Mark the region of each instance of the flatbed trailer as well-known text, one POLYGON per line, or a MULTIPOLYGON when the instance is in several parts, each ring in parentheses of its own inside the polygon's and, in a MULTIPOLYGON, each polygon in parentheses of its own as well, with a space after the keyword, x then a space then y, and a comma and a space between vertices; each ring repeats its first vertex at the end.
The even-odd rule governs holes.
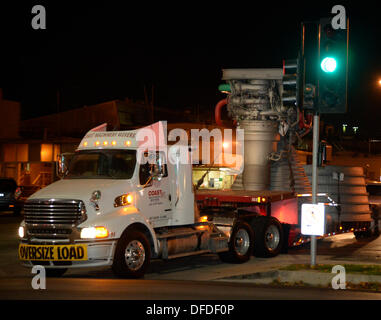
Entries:
POLYGON ((250 224, 254 232, 256 241, 256 246, 263 246, 258 248, 254 248, 254 252, 261 256, 274 256, 292 246, 298 243, 300 236, 300 217, 298 207, 298 197, 294 193, 285 191, 271 191, 267 190, 261 191, 231 190, 197 190, 195 195, 197 203, 197 207, 201 216, 205 216, 220 228, 225 224, 230 226, 234 224, 237 219, 245 221, 250 224), (267 245, 274 246, 267 249, 267 245))
MULTIPOLYGON (((200 214, 209 216, 212 221, 217 224, 222 219, 228 216, 237 219, 244 219, 250 223, 254 231, 261 233, 266 233, 257 226, 258 222, 266 218, 278 221, 282 229, 280 232, 283 236, 282 242, 283 242, 281 251, 286 252, 288 248, 298 246, 310 241, 310 237, 301 234, 301 203, 309 203, 308 199, 311 199, 311 195, 307 194, 303 195, 285 191, 271 191, 267 190, 259 191, 235 190, 208 190, 205 189, 196 191, 197 206, 200 214), (304 201, 299 200, 304 197, 304 201)), ((366 236, 369 233, 370 223, 366 222, 361 223, 357 222, 351 223, 343 223, 339 225, 332 231, 327 231, 321 238, 338 234, 352 232, 358 237, 366 236)), ((338 204, 326 201, 325 205, 338 206, 338 204)), ((266 235, 257 234, 255 235, 258 245, 258 237, 266 237, 266 235)))
POLYGON ((291 192, 275 191, 257 191, 235 190, 207 190, 196 190, 196 196, 197 202, 203 206, 229 206, 238 208, 250 206, 256 206, 263 209, 264 208, 268 209, 271 208, 271 203, 290 199, 294 199, 298 198, 291 192))

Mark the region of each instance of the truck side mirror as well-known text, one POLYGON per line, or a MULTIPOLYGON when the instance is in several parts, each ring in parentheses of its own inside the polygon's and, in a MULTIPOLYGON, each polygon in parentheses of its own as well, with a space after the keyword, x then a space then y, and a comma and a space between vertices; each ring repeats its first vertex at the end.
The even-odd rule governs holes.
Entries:
POLYGON ((153 180, 157 180, 159 181, 163 178, 164 174, 164 166, 156 164, 155 164, 151 166, 150 174, 153 180))
POLYGON ((64 178, 68 171, 69 165, 74 153, 62 153, 57 156, 56 168, 56 172, 57 176, 61 179, 64 178))

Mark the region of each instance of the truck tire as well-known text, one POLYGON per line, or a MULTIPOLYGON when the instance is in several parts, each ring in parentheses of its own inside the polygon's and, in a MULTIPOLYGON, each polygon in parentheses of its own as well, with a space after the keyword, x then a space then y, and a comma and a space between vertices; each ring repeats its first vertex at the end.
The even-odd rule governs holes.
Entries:
POLYGON ((281 224, 276 218, 272 217, 259 217, 252 220, 252 225, 254 232, 256 236, 255 241, 254 251, 254 255, 258 257, 274 257, 278 255, 281 251, 283 247, 284 237, 283 229, 281 224))
POLYGON ((239 221, 233 228, 229 243, 229 250, 226 252, 219 253, 219 257, 223 262, 236 263, 243 263, 249 260, 251 256, 253 251, 254 239, 254 233, 250 225, 243 221, 239 221))
POLYGON ((143 232, 135 230, 126 231, 119 240, 117 245, 112 268, 115 275, 124 278, 139 278, 143 277, 150 262, 151 252, 149 241, 143 232))
POLYGON ((49 268, 45 268, 45 271, 46 277, 60 277, 64 275, 67 270, 67 268, 53 268, 55 269, 49 268))

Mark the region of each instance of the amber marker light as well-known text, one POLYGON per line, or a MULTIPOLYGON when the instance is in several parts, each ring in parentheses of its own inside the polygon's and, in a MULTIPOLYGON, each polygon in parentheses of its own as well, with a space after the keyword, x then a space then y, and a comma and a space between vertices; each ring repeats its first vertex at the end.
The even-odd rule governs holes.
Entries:
POLYGON ((116 146, 117 142, 115 141, 116 140, 112 141, 111 145, 114 146, 116 146))
POLYGON ((126 203, 128 204, 132 204, 133 200, 133 199, 132 195, 128 194, 126 197, 126 203))
POLYGON ((114 207, 118 207, 122 206, 131 205, 133 202, 133 196, 130 194, 123 194, 123 195, 116 197, 114 201, 114 207))
POLYGON ((109 235, 108 230, 104 227, 96 227, 95 230, 95 237, 98 238, 107 238, 109 235))
POLYGON ((95 146, 99 146, 100 145, 100 141, 96 141, 95 144, 95 146))
POLYGON ((132 145, 131 144, 131 142, 132 141, 129 140, 125 141, 125 145, 128 146, 132 145))
POLYGON ((108 231, 105 227, 99 226, 100 227, 95 227, 83 228, 81 231, 81 238, 84 239, 93 239, 97 238, 98 239, 102 238, 106 238, 109 236, 109 232, 108 231))
POLYGON ((208 216, 203 216, 200 218, 200 222, 207 222, 208 220, 208 216))

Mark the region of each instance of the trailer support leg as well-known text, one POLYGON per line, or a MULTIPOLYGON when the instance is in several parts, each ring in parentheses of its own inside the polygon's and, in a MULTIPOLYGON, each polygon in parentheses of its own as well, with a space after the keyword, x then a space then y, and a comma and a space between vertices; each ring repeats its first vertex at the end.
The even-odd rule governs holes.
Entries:
POLYGON ((271 203, 270 202, 266 204, 266 216, 269 217, 271 216, 271 203))

